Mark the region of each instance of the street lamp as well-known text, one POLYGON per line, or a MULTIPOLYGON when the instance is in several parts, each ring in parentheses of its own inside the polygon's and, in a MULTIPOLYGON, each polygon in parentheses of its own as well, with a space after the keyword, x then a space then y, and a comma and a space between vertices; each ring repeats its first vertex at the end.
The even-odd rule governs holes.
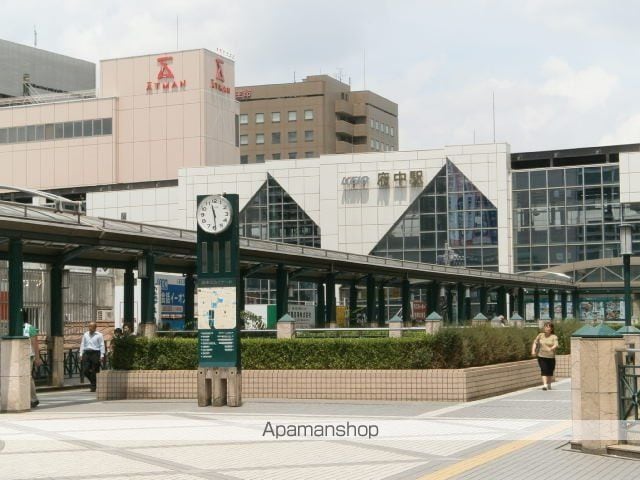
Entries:
POLYGON ((621 224, 619 228, 620 238, 620 253, 623 258, 624 288, 624 299, 625 305, 624 309, 625 315, 625 326, 631 326, 632 306, 631 302, 630 267, 630 258, 632 254, 632 226, 629 224, 621 224))

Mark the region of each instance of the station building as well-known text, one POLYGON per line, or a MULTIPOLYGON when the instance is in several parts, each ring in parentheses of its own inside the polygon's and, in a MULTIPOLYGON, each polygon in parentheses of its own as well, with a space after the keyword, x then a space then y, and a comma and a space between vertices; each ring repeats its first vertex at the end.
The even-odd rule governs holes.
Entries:
MULTIPOLYGON (((618 227, 622 221, 634 227, 634 251, 640 252, 640 148, 638 144, 539 152, 511 153, 509 144, 447 146, 435 150, 336 155, 326 155, 316 159, 280 160, 260 164, 189 168, 182 169, 171 197, 177 200, 168 207, 178 212, 176 227, 195 229, 196 195, 228 192, 240 194, 241 235, 347 252, 385 256, 406 260, 453 265, 508 273, 551 270, 579 281, 585 296, 570 311, 571 317, 619 319, 622 311, 622 265, 618 227)), ((140 222, 159 222, 167 205, 155 202, 156 189, 94 193, 87 195, 87 210, 95 215, 119 218, 123 215, 140 222)), ((266 303, 272 301, 273 288, 257 281, 247 285, 247 293, 266 303)), ((293 301, 313 302, 313 292, 301 290, 293 301)), ((640 265, 632 265, 632 286, 639 287, 640 265)))

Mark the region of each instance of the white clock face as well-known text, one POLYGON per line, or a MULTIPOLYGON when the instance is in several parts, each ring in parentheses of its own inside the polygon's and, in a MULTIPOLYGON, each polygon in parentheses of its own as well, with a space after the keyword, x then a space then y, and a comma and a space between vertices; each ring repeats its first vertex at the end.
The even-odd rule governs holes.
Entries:
POLYGON ((210 233, 220 233, 224 231, 230 226, 232 219, 232 208, 230 202, 225 198, 219 195, 214 195, 204 198, 199 204, 197 210, 197 225, 204 231, 210 233))

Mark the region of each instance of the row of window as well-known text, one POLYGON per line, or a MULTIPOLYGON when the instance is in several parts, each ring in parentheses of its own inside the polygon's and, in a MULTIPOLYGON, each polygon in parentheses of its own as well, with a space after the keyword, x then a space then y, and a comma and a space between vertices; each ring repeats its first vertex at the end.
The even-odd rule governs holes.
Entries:
POLYGON ((394 138, 395 134, 394 127, 388 125, 378 121, 379 120, 370 119, 370 128, 381 132, 382 133, 389 135, 394 138))
POLYGON ((370 146, 372 150, 381 151, 395 151, 395 145, 387 144, 377 141, 379 140, 372 139, 370 142, 370 146))
POLYGON ((112 118, 97 119, 69 122, 50 123, 17 127, 0 128, 0 144, 8 144, 38 141, 107 135, 112 135, 112 118))
POLYGON ((512 177, 513 187, 514 190, 523 190, 543 188, 557 188, 588 185, 615 184, 619 184, 619 167, 616 165, 609 165, 605 166, 583 167, 562 169, 538 170, 514 172, 512 177))
MULTIPOLYGON (((281 132, 271 132, 271 144, 281 144, 281 132)), ((287 135, 287 139, 288 143, 297 143, 298 136, 297 135, 297 131, 290 131, 287 135)), ((310 142, 314 141, 314 130, 306 130, 304 133, 304 142, 310 142)), ((255 145, 263 145, 265 142, 265 133, 257 133, 255 136, 255 145)), ((249 145, 249 137, 246 133, 240 136, 240 145, 249 145)))
MULTIPOLYGON (((271 112, 271 123, 281 123, 281 112, 271 112)), ((265 113, 255 113, 255 124, 265 124, 265 113)), ((304 111, 303 115, 304 120, 314 120, 314 113, 312 109, 308 109, 304 111)), ((240 114, 239 119, 240 125, 249 125, 249 114, 240 114)), ((297 121, 297 111, 287 111, 287 117, 289 122, 293 122, 297 121)))
MULTIPOLYGON (((312 158, 316 157, 315 152, 311 151, 304 152, 304 157, 298 155, 298 152, 288 152, 287 157, 288 159, 307 158, 312 158)), ((255 163, 265 163, 265 154, 255 154, 255 163)), ((240 164, 249 164, 249 155, 240 155, 240 164)), ((273 153, 271 157, 272 160, 281 160, 282 158, 281 153, 273 153)))

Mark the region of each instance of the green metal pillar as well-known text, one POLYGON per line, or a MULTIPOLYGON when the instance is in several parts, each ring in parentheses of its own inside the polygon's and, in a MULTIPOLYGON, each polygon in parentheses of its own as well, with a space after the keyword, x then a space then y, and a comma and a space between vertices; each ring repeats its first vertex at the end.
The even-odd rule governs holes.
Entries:
POLYGON ((580 311, 580 295, 578 290, 577 289, 572 291, 572 309, 574 318, 579 321, 581 320, 580 311))
POLYGON ((520 288, 518 289, 517 298, 517 311, 518 315, 524 319, 525 311, 525 301, 524 303, 525 293, 524 288, 520 288))
POLYGON ((498 287, 497 292, 496 311, 496 315, 500 315, 507 316, 506 299, 506 287, 498 287))
POLYGON ((448 285, 445 289, 446 303, 446 311, 443 317, 444 322, 451 324, 453 315, 453 297, 452 293, 453 287, 448 285))
POLYGON ((316 328, 325 328, 325 290, 323 282, 317 282, 317 289, 316 320, 316 328))
MULTIPOLYGON (((155 325, 155 264, 153 254, 146 252, 142 260, 146 268, 146 271, 141 278, 141 322, 144 326, 145 329, 147 325, 155 325)), ((141 276, 140 271, 138 276, 141 276)))
POLYGON ((630 327, 632 324, 633 307, 632 303, 631 286, 630 259, 631 255, 627 254, 623 254, 623 265, 624 287, 624 306, 625 322, 625 326, 630 327))
POLYGON ((288 313, 288 288, 289 284, 288 279, 288 273, 283 264, 278 264, 276 271, 276 316, 278 320, 288 313))
POLYGON ((410 282, 408 278, 403 278, 401 286, 401 297, 402 313, 403 323, 408 324, 411 320, 411 314, 410 295, 411 287, 410 282))
POLYGON ((555 313, 555 291, 549 288, 548 293, 549 315, 550 320, 554 321, 555 313))
POLYGON ((380 327, 384 327, 387 314, 386 313, 386 294, 384 284, 380 283, 378 286, 377 317, 378 325, 380 327))
POLYGON ((375 283, 375 279, 373 275, 367 275, 366 282, 366 311, 367 321, 370 326, 374 325, 376 321, 376 306, 375 283))
POLYGON ((488 288, 485 286, 481 286, 479 289, 479 303, 480 313, 481 313, 486 316, 487 314, 487 308, 488 288))
POLYGON ((356 325, 357 321, 357 316, 356 314, 358 306, 357 300, 358 300, 357 296, 358 292, 357 285, 357 280, 353 279, 351 282, 349 292, 349 323, 352 327, 356 325))
POLYGON ((50 271, 50 306, 51 328, 50 335, 53 337, 64 337, 63 311, 63 294, 62 285, 63 267, 58 264, 52 264, 50 271))
POLYGON ((13 238, 9 240, 9 282, 8 286, 9 294, 9 337, 21 337, 23 332, 23 249, 22 240, 13 238))
POLYGON ((457 323, 462 323, 465 319, 465 300, 464 302, 465 294, 465 286, 461 283, 457 283, 457 293, 456 297, 457 301, 457 323))
POLYGON ((194 312, 194 307, 196 284, 196 280, 193 273, 187 273, 185 277, 185 289, 184 314, 185 330, 197 330, 194 312))
POLYGON ((245 291, 246 280, 244 276, 240 273, 238 280, 238 288, 237 297, 238 307, 238 311, 241 312, 245 311, 245 304, 246 300, 245 291))
POLYGON ((134 298, 135 284, 135 278, 133 268, 126 268, 124 275, 124 284, 123 299, 124 303, 123 308, 123 323, 130 325, 133 331, 135 320, 134 298))
POLYGON ((471 320, 472 317, 471 312, 471 291, 470 287, 466 287, 465 289, 464 306, 464 320, 471 320))
POLYGON ((540 293, 537 287, 534 291, 534 316, 535 320, 539 320, 540 318, 540 293))
POLYGON ((566 320, 568 315, 567 314, 567 292, 563 290, 561 293, 561 310, 562 320, 566 320))
POLYGON ((326 317, 326 323, 331 326, 335 326, 336 320, 336 309, 335 286, 335 273, 328 273, 326 279, 326 317))

